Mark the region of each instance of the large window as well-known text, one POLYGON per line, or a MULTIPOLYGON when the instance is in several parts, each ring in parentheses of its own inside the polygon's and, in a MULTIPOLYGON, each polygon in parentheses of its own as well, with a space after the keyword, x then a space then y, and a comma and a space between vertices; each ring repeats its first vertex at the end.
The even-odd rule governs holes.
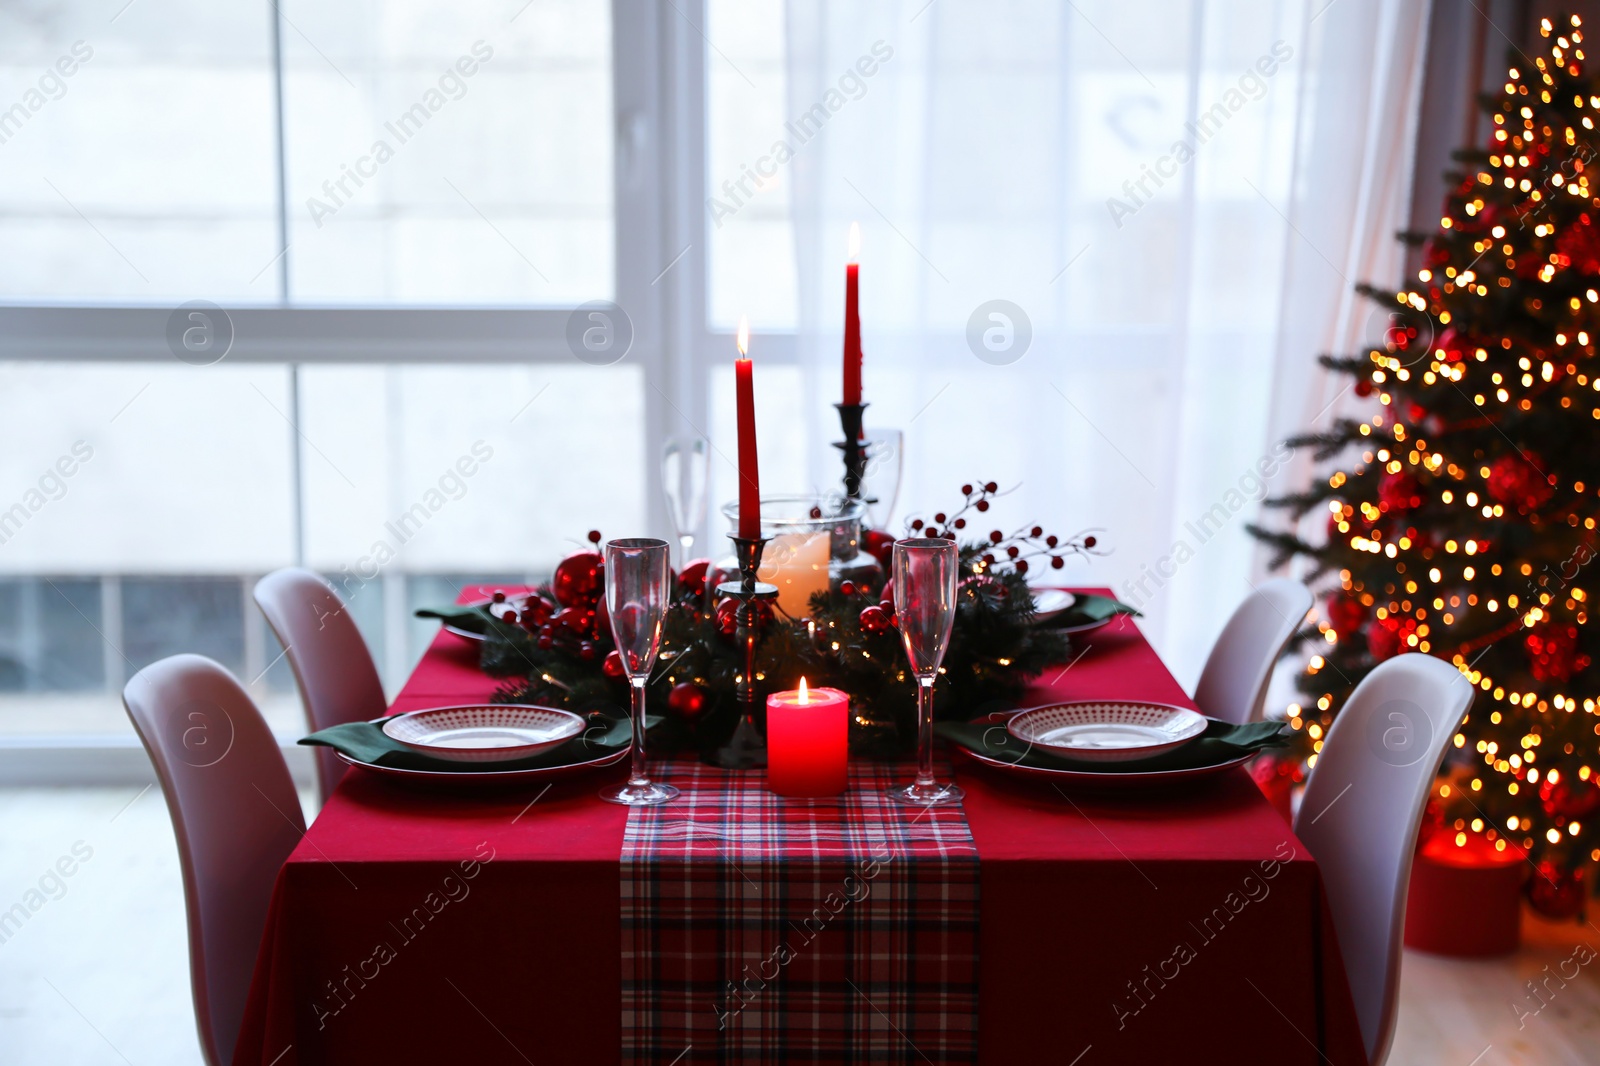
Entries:
POLYGON ((130 737, 117 695, 131 673, 166 654, 200 651, 239 674, 284 736, 300 729, 292 678, 249 593, 260 574, 295 562, 325 573, 346 595, 388 686, 397 687, 437 629, 412 617, 415 607, 453 600, 465 582, 538 580, 594 526, 612 535, 642 530, 651 518, 655 426, 668 400, 697 386, 662 373, 661 310, 686 283, 659 275, 662 215, 656 156, 676 112, 655 98, 655 71, 699 59, 698 15, 671 34, 631 17, 615 20, 606 0, 460 5, 440 0, 236 3, 68 1, 0 10, 0 457, 0 738, 130 737), (580 305, 642 291, 616 325, 629 350, 592 352, 568 343, 568 319, 580 305), (419 502, 442 500, 419 529, 395 524, 419 502), (471 456, 474 477, 454 473, 471 456))

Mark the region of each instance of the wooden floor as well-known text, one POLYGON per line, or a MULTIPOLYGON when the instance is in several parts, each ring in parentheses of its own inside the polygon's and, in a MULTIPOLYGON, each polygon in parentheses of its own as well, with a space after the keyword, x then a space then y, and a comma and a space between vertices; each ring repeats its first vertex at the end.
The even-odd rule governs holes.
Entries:
POLYGON ((1407 951, 1402 963, 1401 1002, 1396 1038, 1389 1062, 1393 1066, 1523 1066, 1590 1066, 1600 1062, 1600 927, 1600 905, 1591 902, 1589 923, 1550 923, 1524 913, 1522 949, 1513 956, 1485 961, 1465 961, 1407 951), (1578 968, 1574 980, 1561 979, 1578 968))
MULTIPOLYGON (((61 1065, 200 1064, 190 1000, 180 875, 167 812, 157 789, 0 789, 0 912, 19 901, 61 857, 92 851, 87 861, 72 860, 73 875, 48 884, 47 901, 20 930, 0 944, 0 1062, 61 1065)), ((1390 1063, 1396 1066, 1600 1065, 1600 954, 1566 985, 1552 980, 1542 1002, 1532 997, 1526 982, 1543 979, 1581 943, 1600 951, 1600 929, 1587 925, 1546 923, 1527 918, 1523 950, 1511 957, 1483 962, 1467 962, 1408 952, 1403 961, 1400 1021, 1390 1063)))

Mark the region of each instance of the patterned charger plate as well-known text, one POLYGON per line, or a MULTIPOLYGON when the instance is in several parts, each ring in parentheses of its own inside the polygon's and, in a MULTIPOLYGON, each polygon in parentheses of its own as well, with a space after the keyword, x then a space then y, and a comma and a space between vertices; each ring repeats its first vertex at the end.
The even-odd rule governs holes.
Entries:
POLYGON ((550 749, 584 732, 586 721, 572 712, 547 707, 505 704, 501 705, 471 705, 426 709, 393 716, 385 721, 381 729, 387 736, 413 750, 432 757, 455 762, 499 762, 528 758, 550 749))
MULTIPOLYGON (((998 773, 1070 790, 1099 793, 1156 791, 1197 781, 1223 774, 1248 762, 1256 753, 1247 753, 1221 763, 1189 768, 1154 771, 1108 772, 1086 767, 1082 770, 1021 765, 974 751, 960 744, 952 744, 953 750, 975 763, 998 773)), ((1003 727, 1004 715, 994 716, 997 726, 1003 727)))
POLYGON ((523 787, 531 787, 617 765, 627 757, 630 748, 625 747, 619 751, 607 753, 590 760, 550 767, 545 767, 469 772, 410 769, 363 762, 336 750, 335 755, 348 765, 404 785, 456 791, 492 791, 523 787))
POLYGON ((1017 713, 1007 722, 1007 731, 1017 740, 1059 757, 1086 762, 1114 762, 1148 758, 1174 749, 1201 735, 1207 727, 1206 718, 1195 711, 1175 706, 1137 701, 1103 701, 1066 703, 1030 709, 1017 713))

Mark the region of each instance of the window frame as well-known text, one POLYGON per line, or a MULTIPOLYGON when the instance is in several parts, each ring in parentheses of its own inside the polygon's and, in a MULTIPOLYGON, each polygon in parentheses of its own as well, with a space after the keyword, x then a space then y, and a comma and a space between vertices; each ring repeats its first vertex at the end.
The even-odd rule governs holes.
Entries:
MULTIPOLYGON (((641 367, 646 385, 643 470, 647 525, 663 537, 672 532, 661 484, 660 442, 668 433, 709 433, 709 368, 725 366, 733 336, 708 329, 705 185, 706 0, 611 0, 613 123, 614 301, 630 318, 635 339, 625 359, 641 367)), ((274 126, 281 292, 277 303, 223 306, 235 333, 226 361, 288 366, 293 389, 287 441, 294 453, 293 507, 301 508, 299 368, 318 364, 561 363, 575 358, 566 343, 566 326, 574 307, 312 305, 295 303, 288 289, 287 205, 284 186, 282 14, 275 3, 266 13, 273 26, 274 126)), ((0 360, 57 363, 165 362, 174 358, 165 337, 174 306, 0 300, 0 360)), ((16 778, 19 751, 49 749, 62 755, 52 765, 82 779, 106 778, 106 748, 138 747, 134 740, 60 734, 0 739, 0 780, 16 778)), ((792 362, 795 343, 790 336, 763 346, 763 356, 775 362, 792 362)), ((109 776, 121 776, 128 768, 119 755, 109 776)), ((294 561, 303 561, 299 537, 294 561)))

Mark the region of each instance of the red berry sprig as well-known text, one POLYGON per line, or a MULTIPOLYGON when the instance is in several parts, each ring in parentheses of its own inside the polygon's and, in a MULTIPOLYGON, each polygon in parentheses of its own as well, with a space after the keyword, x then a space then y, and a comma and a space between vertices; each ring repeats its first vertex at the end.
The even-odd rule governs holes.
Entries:
MULTIPOLYGON (((1072 555, 1091 556, 1108 554, 1097 549, 1098 541, 1094 531, 1087 530, 1066 538, 1046 533, 1041 526, 1033 525, 1008 533, 993 529, 987 537, 988 545, 977 567, 979 571, 1007 565, 1020 574, 1027 574, 1031 560, 1048 560, 1053 569, 1063 569, 1067 557, 1072 555)), ((988 512, 992 499, 1013 492, 1000 492, 996 482, 962 484, 963 506, 954 512, 936 512, 930 523, 919 517, 911 520, 909 526, 912 531, 926 537, 956 540, 957 532, 966 528, 968 514, 988 512)))

